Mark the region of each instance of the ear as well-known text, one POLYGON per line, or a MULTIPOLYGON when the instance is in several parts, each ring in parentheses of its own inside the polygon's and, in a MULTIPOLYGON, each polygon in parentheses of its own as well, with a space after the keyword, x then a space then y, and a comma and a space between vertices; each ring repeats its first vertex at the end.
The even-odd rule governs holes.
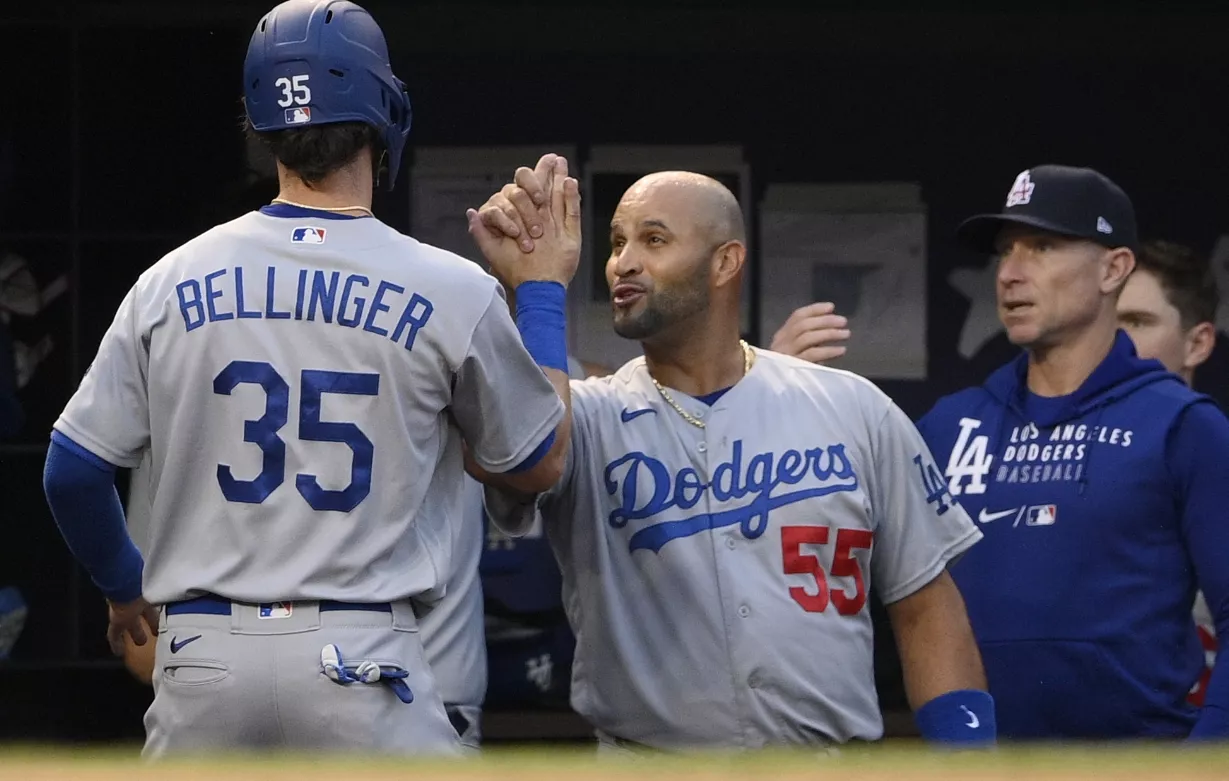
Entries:
POLYGON ((1120 292, 1127 279, 1135 267, 1135 258, 1133 253, 1129 248, 1121 247, 1108 251, 1103 257, 1103 267, 1101 283, 1102 293, 1115 293, 1120 292))
POLYGON ((742 242, 735 240, 723 243, 713 253, 712 281, 716 287, 724 287, 739 280, 745 262, 746 248, 742 242))
POLYGON ((1216 329, 1214 324, 1210 322, 1202 322, 1191 328, 1186 335, 1184 349, 1184 368, 1192 371, 1207 360, 1215 346, 1216 338, 1216 329))

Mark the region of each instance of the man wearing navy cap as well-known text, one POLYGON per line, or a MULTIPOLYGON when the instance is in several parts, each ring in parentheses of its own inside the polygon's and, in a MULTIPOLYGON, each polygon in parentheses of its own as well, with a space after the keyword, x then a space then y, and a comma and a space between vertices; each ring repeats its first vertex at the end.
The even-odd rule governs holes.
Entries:
POLYGON ((1187 704, 1187 694, 1200 675, 1204 660, 1190 612, 1195 592, 1203 589, 1221 637, 1229 630, 1229 487, 1223 463, 1229 456, 1229 422, 1210 399, 1193 391, 1156 361, 1141 359, 1116 319, 1116 301, 1135 264, 1137 233, 1132 202, 1112 180, 1091 169, 1044 164, 1018 174, 1000 213, 974 216, 959 226, 958 237, 971 248, 997 256, 997 309, 1010 341, 1024 351, 978 386, 941 399, 918 425, 944 474, 932 490, 949 492, 977 520, 985 538, 951 569, 966 601, 997 708, 999 735, 1005 739, 1088 739, 1137 737, 1206 739, 1229 737, 1229 665, 1217 666, 1202 710, 1187 704))

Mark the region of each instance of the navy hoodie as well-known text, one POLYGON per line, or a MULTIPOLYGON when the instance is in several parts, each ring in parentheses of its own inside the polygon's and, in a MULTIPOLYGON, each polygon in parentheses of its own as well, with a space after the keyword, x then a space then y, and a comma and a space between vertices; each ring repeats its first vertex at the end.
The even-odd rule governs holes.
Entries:
MULTIPOLYGON (((1205 662, 1191 614, 1196 588, 1203 589, 1221 637, 1229 636, 1229 421, 1213 402, 1191 390, 1157 361, 1138 358, 1131 340, 1120 330, 1110 353, 1076 392, 1064 397, 1041 397, 1027 391, 1025 354, 994 372, 984 385, 944 397, 918 424, 954 496, 977 522, 985 537, 950 570, 965 599, 996 705, 999 733, 1006 738, 1082 739, 1120 737, 1186 737, 1201 714, 1185 701, 1205 662)), ((1222 731, 1229 705, 1229 664, 1215 670, 1205 705, 1207 731, 1222 731)))

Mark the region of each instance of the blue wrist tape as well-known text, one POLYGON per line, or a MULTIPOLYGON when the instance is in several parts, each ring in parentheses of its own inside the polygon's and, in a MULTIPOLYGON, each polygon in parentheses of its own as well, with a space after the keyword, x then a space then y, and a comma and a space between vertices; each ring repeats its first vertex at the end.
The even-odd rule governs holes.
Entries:
POLYGON ((929 742, 961 746, 993 744, 997 736, 994 699, 987 692, 976 690, 957 690, 940 695, 923 705, 915 714, 915 722, 923 738, 929 742))
POLYGON ((568 369, 566 335, 566 288, 558 282, 540 281, 528 281, 515 288, 516 308, 516 323, 526 349, 540 366, 558 370, 566 373, 568 369))

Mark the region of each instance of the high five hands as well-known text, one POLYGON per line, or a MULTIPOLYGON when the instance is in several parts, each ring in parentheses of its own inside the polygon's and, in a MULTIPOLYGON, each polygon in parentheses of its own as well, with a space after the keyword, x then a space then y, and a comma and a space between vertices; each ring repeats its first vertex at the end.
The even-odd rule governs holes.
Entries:
POLYGON ((467 209, 469 231, 491 267, 491 273, 511 290, 528 281, 555 281, 567 286, 575 275, 579 261, 581 242, 581 215, 578 182, 568 175, 568 161, 555 153, 542 156, 534 170, 525 167, 517 168, 513 182, 506 185, 478 210, 467 209))

